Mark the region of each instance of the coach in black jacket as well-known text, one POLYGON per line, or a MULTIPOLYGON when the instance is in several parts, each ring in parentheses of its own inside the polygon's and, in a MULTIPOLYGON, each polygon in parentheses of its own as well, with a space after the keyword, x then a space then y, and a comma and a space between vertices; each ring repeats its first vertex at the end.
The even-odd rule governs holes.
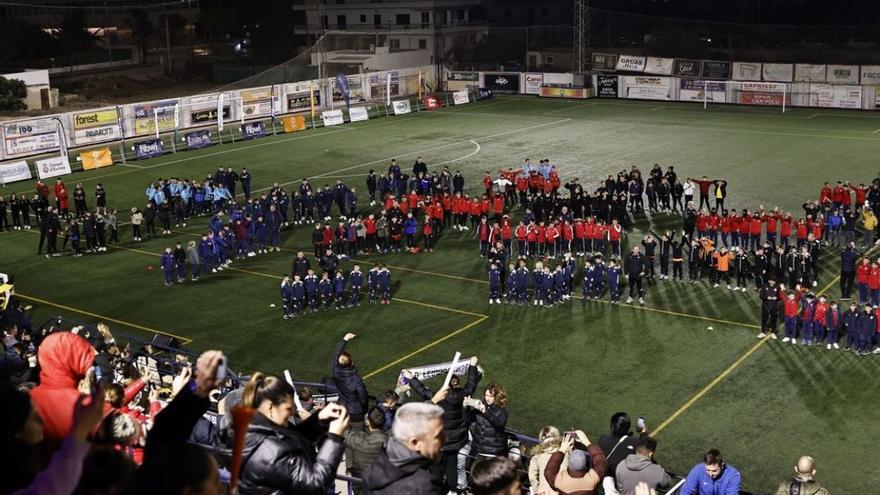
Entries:
POLYGON ((631 304, 636 293, 638 294, 640 304, 644 304, 644 294, 643 281, 648 265, 647 258, 641 253, 638 246, 634 246, 631 253, 626 259, 623 267, 629 284, 629 296, 627 300, 627 304, 631 304))
POLYGON ((472 396, 482 376, 477 367, 477 357, 472 357, 467 373, 467 383, 462 388, 460 376, 455 375, 451 378, 448 390, 444 393, 442 389, 435 394, 417 378, 410 378, 409 384, 415 393, 424 399, 433 401, 443 409, 442 419, 446 436, 446 441, 442 448, 441 462, 432 466, 437 472, 435 476, 445 475, 446 491, 457 491, 457 462, 459 451, 468 441, 468 418, 463 405, 465 397, 472 396), (443 473, 438 472, 443 469, 443 473))
POLYGON ((339 398, 338 403, 346 407, 350 416, 353 429, 359 430, 363 429, 363 424, 367 410, 368 394, 365 384, 353 363, 351 355, 345 351, 348 342, 357 335, 349 333, 337 344, 331 365, 331 371, 337 390, 339 398), (360 425, 355 426, 358 422, 360 425))

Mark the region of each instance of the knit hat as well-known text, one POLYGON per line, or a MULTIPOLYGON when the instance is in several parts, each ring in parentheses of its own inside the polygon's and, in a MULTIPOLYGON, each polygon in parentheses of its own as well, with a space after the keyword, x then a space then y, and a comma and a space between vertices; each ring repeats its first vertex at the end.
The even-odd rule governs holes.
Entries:
POLYGON ((586 451, 575 449, 569 453, 568 466, 569 470, 576 472, 583 472, 589 470, 590 466, 590 460, 586 451))

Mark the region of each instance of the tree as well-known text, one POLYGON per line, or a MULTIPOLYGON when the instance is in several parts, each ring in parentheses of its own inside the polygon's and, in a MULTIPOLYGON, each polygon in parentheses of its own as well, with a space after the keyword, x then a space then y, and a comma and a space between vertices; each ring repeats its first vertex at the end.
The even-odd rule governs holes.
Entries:
POLYGON ((0 111, 17 111, 27 109, 27 105, 22 101, 27 95, 27 88, 23 81, 16 79, 6 79, 0 75, 0 111))

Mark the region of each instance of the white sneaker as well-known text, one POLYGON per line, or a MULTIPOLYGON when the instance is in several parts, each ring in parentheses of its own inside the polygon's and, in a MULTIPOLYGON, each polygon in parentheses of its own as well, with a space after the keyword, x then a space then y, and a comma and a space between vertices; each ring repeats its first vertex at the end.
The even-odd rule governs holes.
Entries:
POLYGON ((732 290, 731 286, 729 285, 726 286, 728 290, 732 290))
POLYGON ((840 348, 839 344, 835 342, 834 344, 833 342, 833 348, 836 349, 840 349, 840 348))
POLYGON ((539 300, 539 305, 542 306, 544 306, 544 302, 542 299, 540 302, 539 300))
POLYGON ((713 285, 713 288, 717 288, 719 287, 719 283, 718 285, 717 283, 713 285))
POLYGON ((757 335, 758 340, 759 339, 762 339, 766 337, 766 334, 763 332, 762 332, 757 335))
POLYGON ((831 350, 832 348, 831 344, 827 344, 826 347, 827 350, 831 350))
POLYGON ((645 300, 641 297, 639 299, 639 304, 643 305, 645 304, 645 300))
POLYGON ((782 339, 783 344, 784 343, 788 343, 790 339, 787 337, 786 337, 782 339))
POLYGON ((217 273, 218 270, 215 268, 213 268, 212 271, 212 273, 217 273))
POLYGON ((489 303, 490 305, 494 303, 494 301, 491 297, 489 300, 489 303))
POLYGON ((774 333, 769 334, 769 335, 772 340, 777 340, 778 338, 776 334, 774 333))
POLYGON ((533 305, 537 306, 538 304, 538 300, 536 300, 538 299, 534 300, 533 305))
POLYGON ((875 354, 880 354, 880 347, 876 348, 873 352, 875 354))
POLYGON ((633 298, 632 297, 628 297, 626 301, 627 304, 631 304, 633 302, 633 298))
POLYGON ((216 269, 216 270, 223 271, 224 267, 222 266, 221 266, 216 269))
POLYGON ((817 286, 817 281, 813 281, 812 286, 815 287, 817 286))
POLYGON ((792 345, 796 345, 797 343, 796 338, 792 338, 790 342, 791 342, 792 345))
POLYGON ((500 298, 496 298, 495 300, 496 304, 501 304, 502 302, 500 298))
POLYGON ((253 257, 257 255, 252 251, 247 254, 248 257, 253 257))

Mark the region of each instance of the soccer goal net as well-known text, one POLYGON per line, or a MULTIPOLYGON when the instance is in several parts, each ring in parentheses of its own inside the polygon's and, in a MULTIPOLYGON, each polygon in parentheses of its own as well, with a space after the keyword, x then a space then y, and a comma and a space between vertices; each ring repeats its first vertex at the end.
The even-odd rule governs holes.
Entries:
POLYGON ((680 100, 702 101, 704 109, 713 104, 734 104, 778 107, 783 114, 790 109, 793 95, 790 83, 778 82, 728 81, 693 80, 689 81, 683 80, 680 92, 680 100))

